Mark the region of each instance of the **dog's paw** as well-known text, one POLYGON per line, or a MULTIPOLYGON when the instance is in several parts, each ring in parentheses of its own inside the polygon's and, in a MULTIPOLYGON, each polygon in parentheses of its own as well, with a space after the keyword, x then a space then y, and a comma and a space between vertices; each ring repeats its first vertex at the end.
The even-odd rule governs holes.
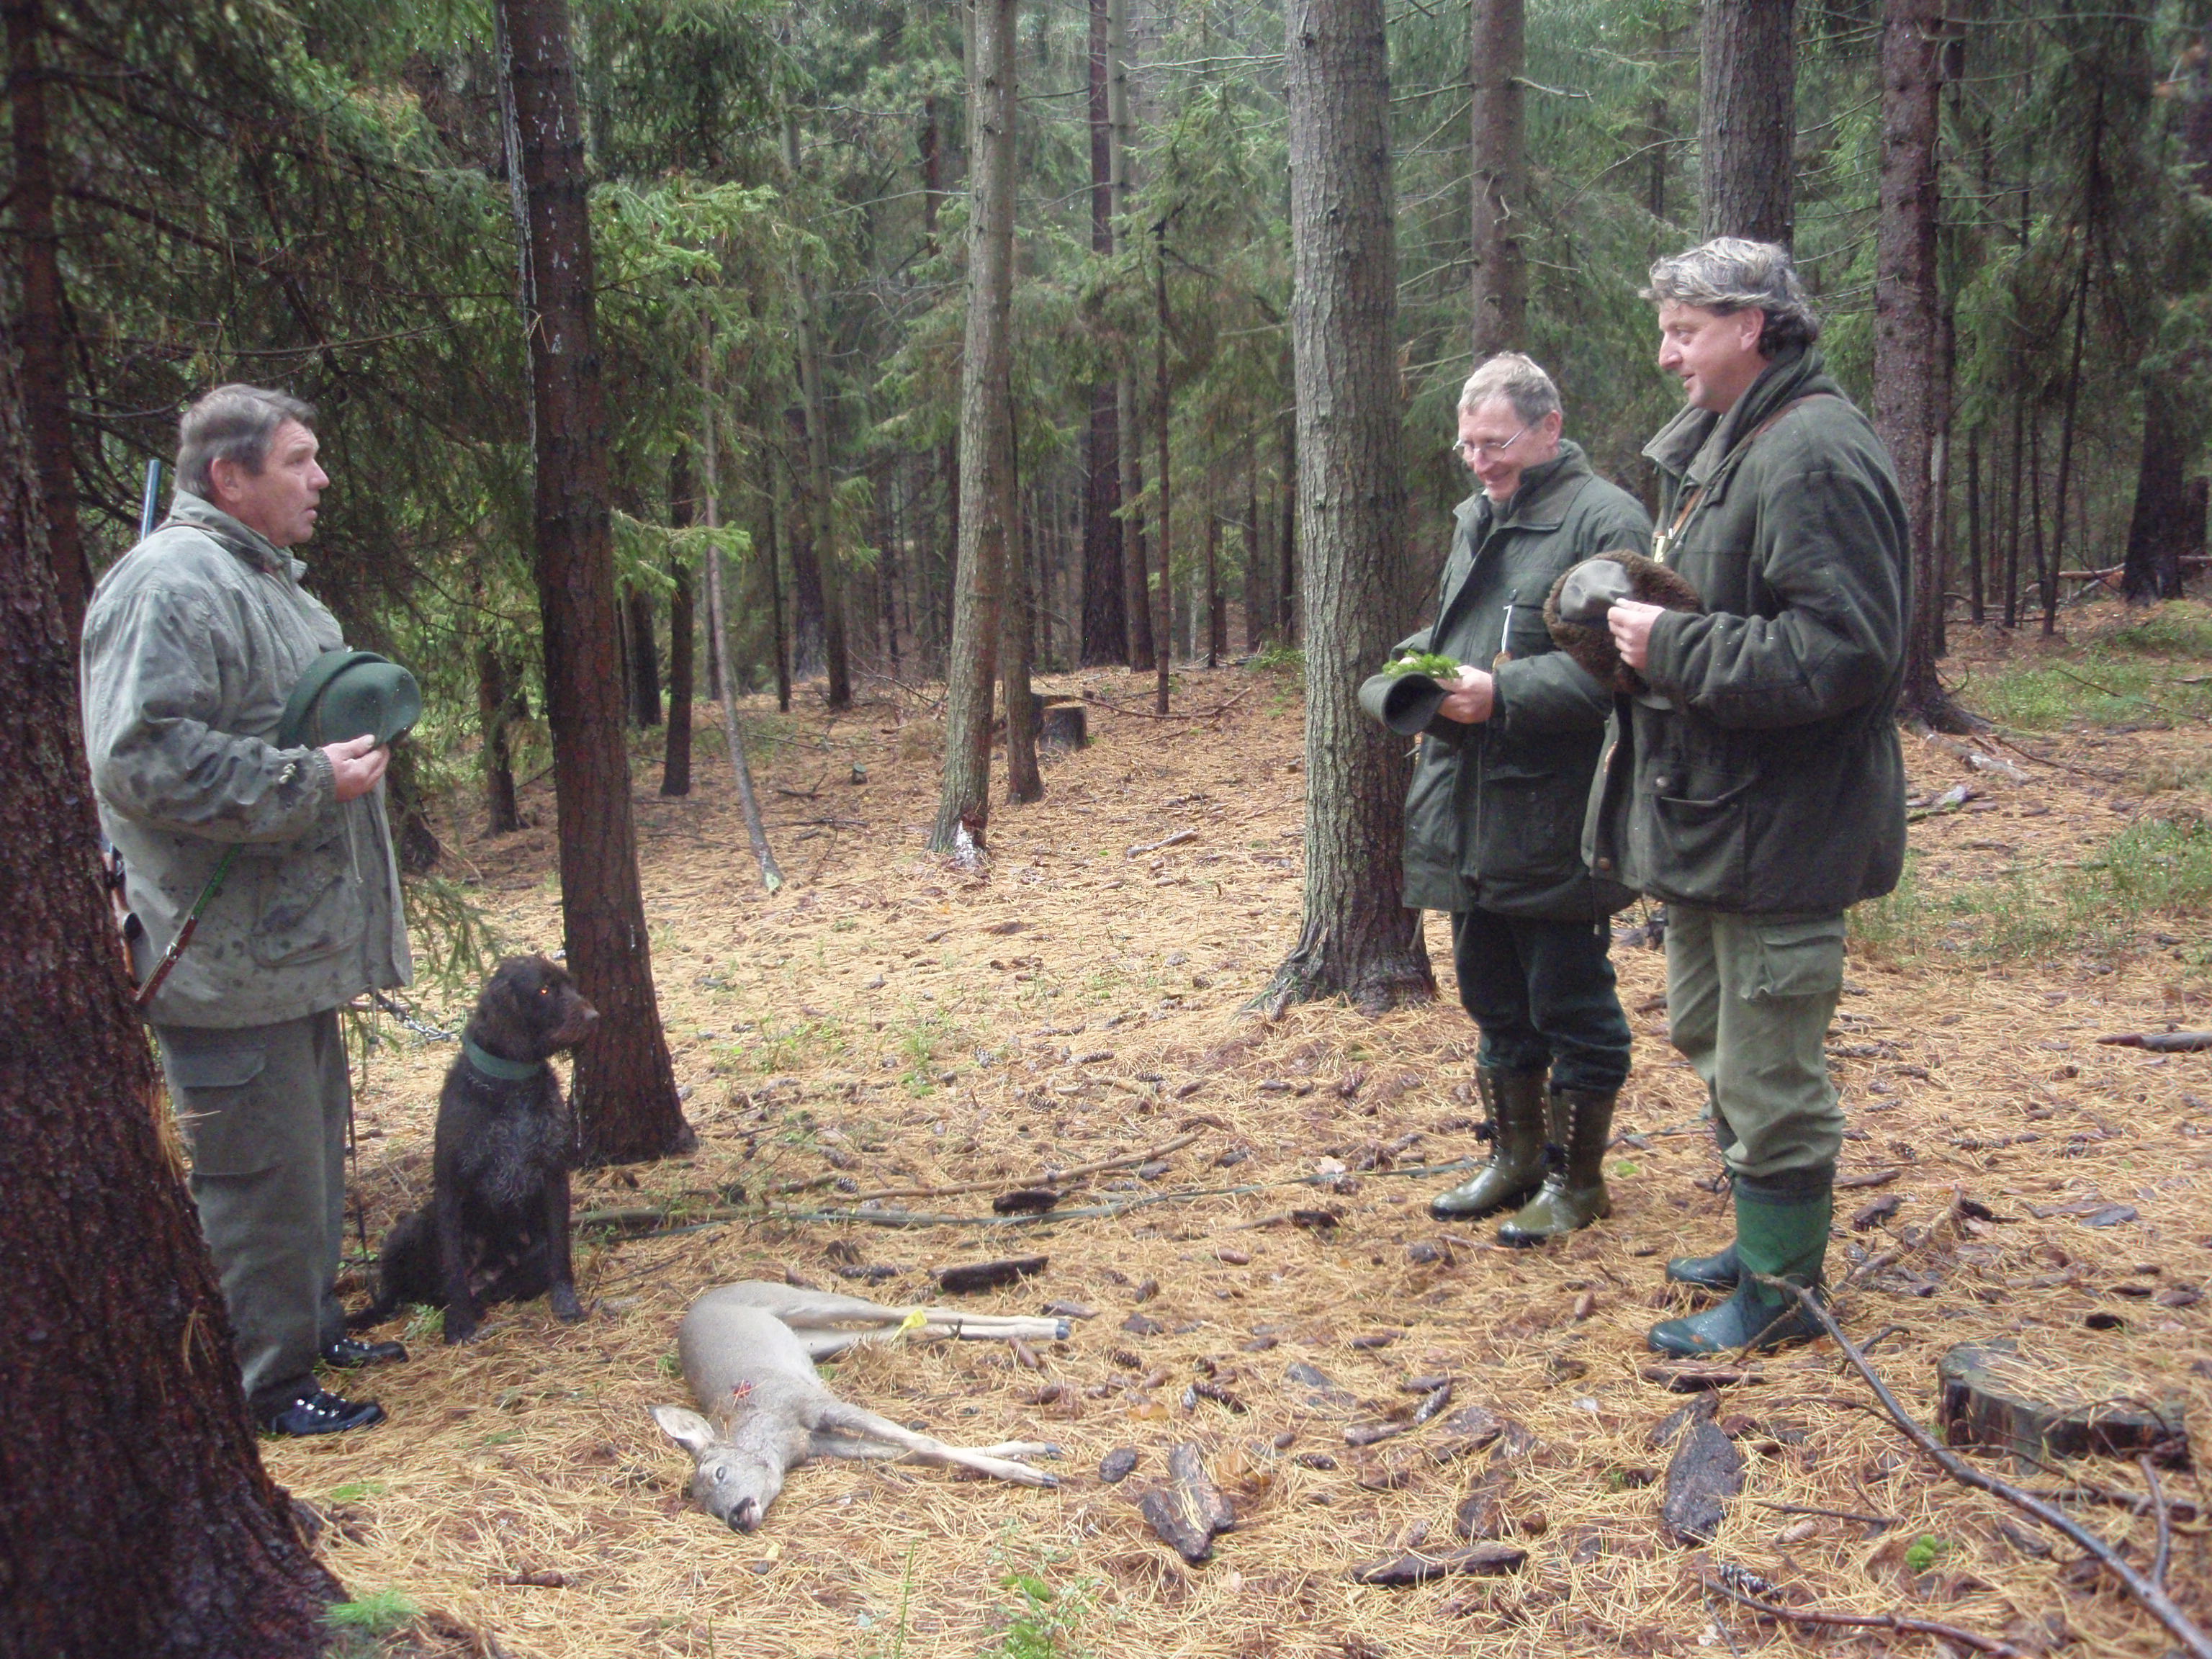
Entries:
POLYGON ((562 1285, 554 1287, 549 1294, 548 1300, 550 1311, 562 1321, 573 1322, 582 1320, 586 1313, 572 1285, 562 1285))
POLYGON ((472 1318, 457 1318, 449 1308, 446 1316, 443 1332, 443 1340, 449 1345, 471 1344, 480 1340, 483 1333, 479 1322, 472 1318))

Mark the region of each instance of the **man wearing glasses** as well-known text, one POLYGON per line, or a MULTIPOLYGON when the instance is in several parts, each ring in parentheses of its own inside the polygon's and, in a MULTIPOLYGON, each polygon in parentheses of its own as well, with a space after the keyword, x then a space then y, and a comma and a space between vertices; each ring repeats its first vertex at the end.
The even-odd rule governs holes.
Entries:
POLYGON ((1651 523, 1635 499, 1595 475, 1580 447, 1563 440, 1560 396, 1548 375, 1527 356, 1502 353, 1481 364, 1459 399, 1457 452, 1481 488, 1460 507, 1433 624, 1398 649, 1447 655, 1463 666, 1425 733, 1407 805, 1405 903, 1450 913, 1461 1000, 1481 1031, 1476 1081, 1493 1127, 1492 1158, 1472 1179, 1432 1200, 1436 1218, 1462 1220, 1521 1206, 1499 1234, 1507 1243, 1530 1245, 1578 1230, 1610 1212, 1602 1170, 1616 1095, 1628 1071, 1631 1035, 1615 993, 1607 917, 1629 901, 1628 890, 1594 877, 1580 855, 1582 819, 1612 693, 1553 644, 1543 616, 1547 599, 1560 574, 1607 550, 1649 550, 1651 523))

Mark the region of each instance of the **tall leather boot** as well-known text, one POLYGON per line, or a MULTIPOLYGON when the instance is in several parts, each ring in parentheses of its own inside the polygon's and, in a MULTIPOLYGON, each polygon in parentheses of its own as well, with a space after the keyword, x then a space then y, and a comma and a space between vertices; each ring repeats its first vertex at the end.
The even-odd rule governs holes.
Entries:
POLYGON ((1504 1243, 1518 1247, 1534 1245, 1576 1231, 1610 1214, 1609 1195, 1604 1182, 1603 1160, 1610 1142, 1616 1094, 1554 1090, 1551 1095, 1555 1134, 1563 1151, 1536 1196, 1501 1227, 1498 1237, 1504 1243))
POLYGON ((1489 1163, 1468 1181, 1434 1198, 1429 1206, 1430 1214, 1437 1220, 1468 1220, 1523 1203, 1538 1188, 1545 1177, 1546 1097, 1544 1072, 1511 1073, 1483 1066, 1477 1071, 1477 1086, 1493 1126, 1492 1154, 1489 1163))
POLYGON ((1758 1352, 1818 1336, 1822 1328, 1796 1297, 1758 1282, 1762 1274, 1817 1290, 1820 1285, 1832 1214, 1833 1166, 1760 1181, 1739 1177, 1734 1188, 1737 1234, 1735 1248, 1741 1274, 1730 1298, 1705 1312, 1658 1323, 1649 1332, 1648 1343, 1655 1351, 1682 1358, 1707 1358, 1747 1348, 1758 1352))

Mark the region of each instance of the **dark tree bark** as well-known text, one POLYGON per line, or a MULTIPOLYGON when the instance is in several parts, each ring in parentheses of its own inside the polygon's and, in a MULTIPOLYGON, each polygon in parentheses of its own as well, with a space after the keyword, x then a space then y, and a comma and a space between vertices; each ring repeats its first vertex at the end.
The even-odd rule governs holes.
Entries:
POLYGON ((904 473, 896 461, 885 471, 878 489, 882 528, 878 561, 880 621, 885 664, 894 678, 898 675, 901 662, 896 601, 900 583, 901 561, 898 550, 905 531, 900 487, 904 473))
POLYGON ((1794 233, 1795 60, 1793 0, 1705 0, 1700 25, 1700 131, 1703 237, 1741 236, 1790 247, 1794 233))
POLYGON ((1890 0, 1885 9, 1881 58, 1882 131, 1875 303, 1874 422, 1896 465, 1909 530, 1911 588, 1899 713, 1942 731, 1960 729, 1966 724, 1942 689, 1936 668, 1943 583, 1939 559, 1937 455, 1948 392, 1939 349, 1942 322, 1938 275, 1939 185, 1937 148, 1943 47, 1943 0, 1890 0))
MULTIPOLYGON (((769 604, 774 671, 779 712, 788 713, 791 706, 793 666, 790 632, 787 626, 781 568, 781 527, 787 521, 784 512, 780 473, 773 453, 763 454, 763 464, 765 483, 762 507, 765 534, 759 544, 769 604)), ((723 650, 726 651, 726 635, 722 635, 723 650)))
POLYGON ((947 680, 945 749, 939 811, 930 844, 938 852, 982 851, 988 820, 993 696, 1014 501, 1011 372, 1011 313, 1014 211, 1017 0, 979 0, 973 11, 974 44, 969 67, 971 198, 966 336, 962 369, 960 499, 963 504, 954 618, 947 680))
POLYGON ((54 211, 55 188, 46 106, 46 73, 40 45, 46 25, 44 0, 4 0, 14 175, 9 195, 17 255, 21 322, 17 331, 23 414, 44 511, 47 544, 70 638, 78 637, 92 586, 89 563, 79 528, 65 344, 70 337, 54 211))
MULTIPOLYGON (((1081 665, 1097 666, 1125 662, 1129 653, 1122 566, 1118 425, 1113 383, 1103 380, 1092 387, 1085 450, 1081 665)), ((1089 106, 1091 172, 1091 244, 1094 253, 1108 257, 1113 251, 1113 149, 1109 101, 1109 9, 1106 0, 1089 0, 1089 106)))
POLYGON ((1528 161, 1524 138, 1523 92, 1525 0, 1474 0, 1472 37, 1472 172, 1473 356, 1477 364, 1497 353, 1526 348, 1526 264, 1520 236, 1528 215, 1528 161))
POLYGON ((1173 561, 1170 441, 1171 421, 1168 362, 1170 316, 1166 274, 1166 221, 1164 217, 1155 225, 1156 267, 1153 421, 1158 515, 1157 598, 1153 627, 1156 678, 1155 713, 1164 717, 1170 711, 1170 676, 1173 651, 1173 561))
POLYGON ((1405 630, 1407 586, 1401 409, 1394 335, 1396 277, 1387 52, 1382 0, 1290 0, 1285 61, 1294 285, 1291 313, 1306 650, 1306 861, 1303 934, 1266 994, 1278 1008, 1291 1000, 1342 995, 1373 1010, 1435 993, 1417 915, 1399 902, 1407 770, 1403 743, 1360 713, 1356 689, 1405 630))
POLYGON ((1966 507, 1971 620, 1978 627, 1986 621, 1986 593, 1984 527, 1984 501, 1980 461, 1982 427, 1978 423, 1969 428, 1966 447, 1966 507))
POLYGON ((634 586, 624 594, 633 721, 641 728, 659 725, 662 720, 660 674, 657 646, 655 608, 649 590, 634 586))
POLYGON ((791 469, 793 489, 781 521, 791 568, 793 609, 791 635, 792 673, 797 681, 829 672, 829 590, 823 574, 818 532, 823 525, 815 514, 806 410, 803 400, 789 408, 787 417, 799 457, 791 469))
POLYGON ((156 1127, 164 1109, 143 1029, 133 1013, 99 878, 99 849, 76 696, 75 634, 64 617, 42 520, 42 488, 30 450, 14 343, 0 337, 0 834, 9 849, 0 875, 0 1282, 8 1303, 0 1362, 0 1659, 155 1656, 161 1659, 293 1659, 322 1650, 324 1609, 343 1592, 299 1534, 290 1499, 262 1468, 222 1293, 179 1170, 156 1127))
POLYGON ((1243 594, 1244 650, 1249 653, 1259 651, 1272 607, 1267 588, 1268 573, 1261 516, 1255 430, 1247 430, 1245 449, 1246 510, 1243 530, 1243 594))
POLYGON ((501 83, 523 204, 522 249, 535 415, 534 544, 559 826, 560 864, 568 966, 603 1018, 578 1054, 571 1091, 586 1164, 629 1161, 690 1150, 696 1137, 682 1114, 655 997, 637 867, 618 668, 606 459, 606 420, 595 325, 592 257, 581 134, 565 0, 499 0, 501 83))
POLYGON ((488 639, 480 640, 476 647, 476 665, 488 833, 497 836, 514 832, 520 828, 509 733, 511 721, 526 716, 527 708, 520 677, 514 673, 494 642, 488 639))
POLYGON ((1146 519, 1141 504, 1144 488, 1143 468, 1139 455, 1142 434, 1135 419, 1135 401, 1131 382, 1125 379, 1116 388, 1123 523, 1123 566, 1129 645, 1128 665, 1133 672, 1152 672, 1156 661, 1154 614, 1146 519))
MULTIPOLYGON (((1008 538, 1006 592, 1003 610, 1002 653, 1009 802, 1022 804, 1041 799, 1046 792, 1036 755, 1041 710, 1031 687, 1036 623, 1030 552, 1036 540, 1034 513, 1024 511, 1008 538)), ((1024 495, 1016 479, 1017 500, 1024 495)))
MULTIPOLYGON (((660 794, 665 797, 688 797, 691 785, 696 615, 690 564, 681 556, 671 554, 668 562, 671 588, 667 725, 660 794)), ((679 446, 672 461, 669 484, 669 522, 674 529, 688 529, 697 521, 689 449, 679 446)))
POLYGON ((1277 591, 1279 600, 1278 639, 1285 647, 1294 645, 1299 638, 1297 605, 1298 586, 1297 569, 1298 477, 1297 454, 1297 424, 1294 415, 1286 415, 1281 423, 1283 444, 1283 472, 1281 483, 1279 534, 1277 545, 1279 562, 1277 591))
POLYGON ((1224 594, 1220 580, 1219 565, 1221 521, 1218 507, 1210 499, 1206 505, 1205 577, 1206 642, 1205 659, 1207 669, 1216 669, 1227 650, 1227 618, 1224 594))

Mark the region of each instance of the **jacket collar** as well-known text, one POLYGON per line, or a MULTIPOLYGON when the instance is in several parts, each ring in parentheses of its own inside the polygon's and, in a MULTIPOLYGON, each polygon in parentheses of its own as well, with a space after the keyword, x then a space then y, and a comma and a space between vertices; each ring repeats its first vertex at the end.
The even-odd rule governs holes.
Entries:
POLYGON ((1707 484, 1747 434, 1784 404, 1813 392, 1837 390, 1826 372, 1824 361, 1818 349, 1808 347, 1778 355, 1725 416, 1686 406, 1645 446, 1643 453, 1664 471, 1691 484, 1707 484), (1708 445, 1717 428, 1720 441, 1708 445))
POLYGON ((298 576, 306 567, 251 527, 197 495, 180 489, 175 490, 163 528, 171 524, 185 525, 204 533, 256 568, 272 574, 298 576))
POLYGON ((1552 459, 1525 470, 1514 495, 1501 507, 1480 489, 1459 507, 1456 515, 1477 539, 1487 529, 1509 528, 1545 532, 1559 529, 1573 499, 1593 473, 1584 451, 1571 441, 1562 441, 1559 454, 1552 459))

